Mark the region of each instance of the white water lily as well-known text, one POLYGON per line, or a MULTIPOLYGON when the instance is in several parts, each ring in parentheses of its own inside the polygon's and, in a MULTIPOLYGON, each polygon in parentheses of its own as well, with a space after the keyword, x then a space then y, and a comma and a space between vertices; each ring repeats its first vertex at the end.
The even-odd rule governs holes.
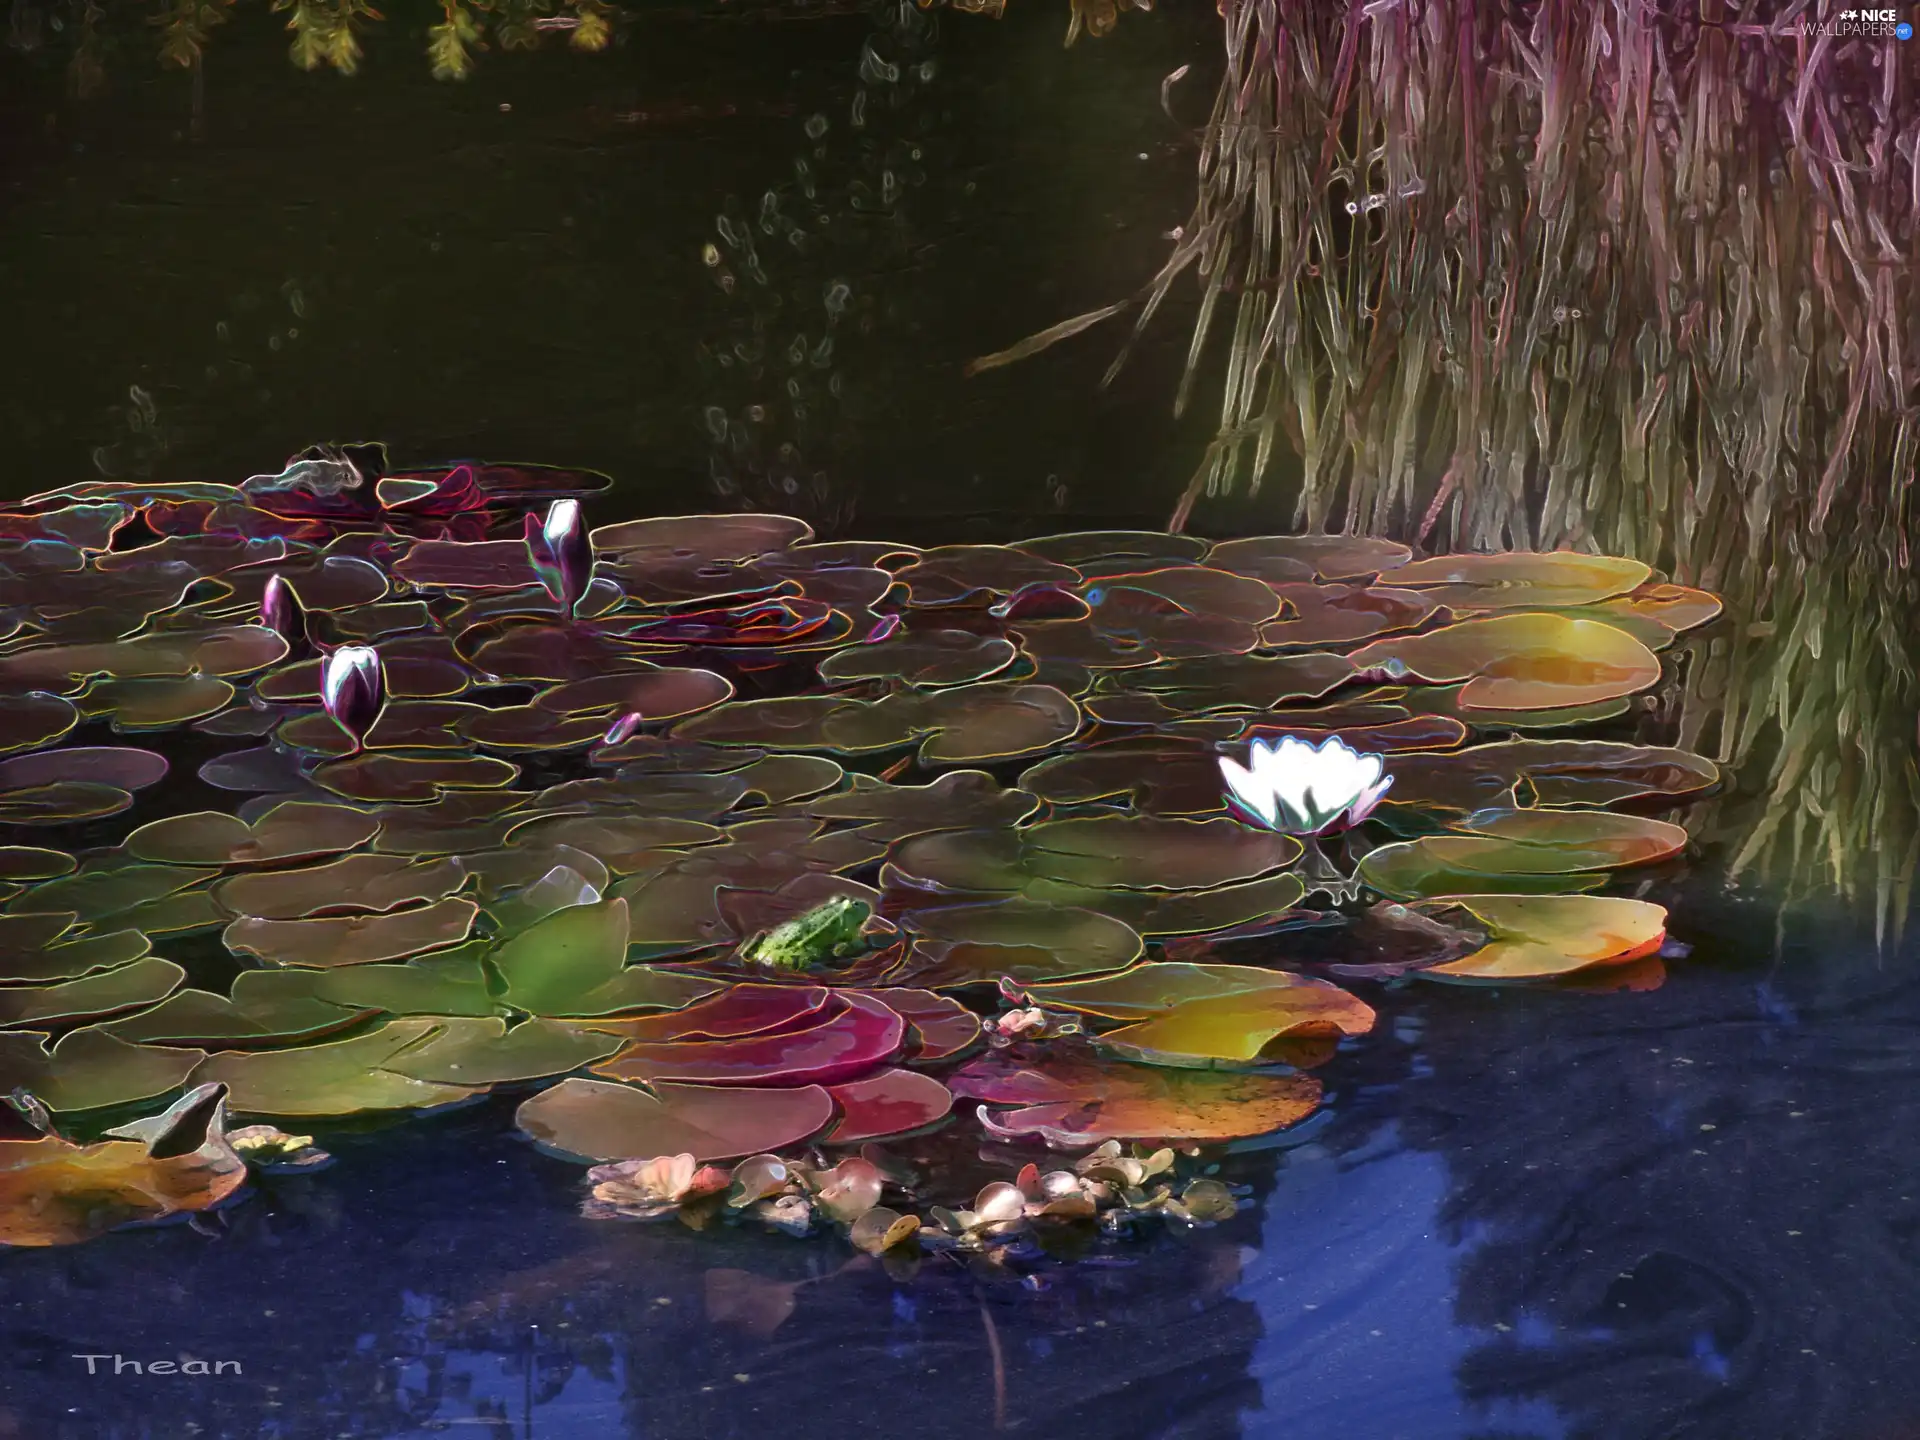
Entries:
POLYGON ((1336 735, 1316 746, 1295 736, 1284 736, 1276 743, 1255 739, 1250 748, 1248 766, 1223 755, 1218 762, 1229 789, 1228 802, 1235 811, 1266 828, 1302 836, 1326 834, 1356 826, 1373 812, 1393 783, 1393 777, 1384 774, 1383 756, 1356 752, 1336 735))

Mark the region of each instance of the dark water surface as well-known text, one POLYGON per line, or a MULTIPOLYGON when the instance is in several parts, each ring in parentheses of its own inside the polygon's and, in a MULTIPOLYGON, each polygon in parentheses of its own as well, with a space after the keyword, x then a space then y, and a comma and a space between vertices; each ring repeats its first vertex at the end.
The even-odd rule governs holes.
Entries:
POLYGON ((1881 963, 1802 938, 1775 952, 1762 915, 1702 896, 1675 924, 1698 948, 1657 992, 1609 995, 1413 986, 1374 994, 1383 1024, 1324 1069, 1331 1107, 1280 1148, 1231 1156, 1226 1173, 1255 1187, 1255 1204, 1226 1226, 1116 1246, 1022 1284, 979 1277, 946 1260, 898 1278, 837 1242, 578 1219, 578 1170, 512 1138, 508 1100, 367 1136, 317 1131, 339 1162, 322 1174, 269 1180, 211 1234, 180 1226, 6 1257, 0 1434, 39 1437, 608 1437, 997 1435, 1471 1437, 1906 1436, 1920 1419, 1920 998, 1909 953, 1881 963), (201 1379, 84 1373, 83 1354, 240 1360, 244 1374, 201 1379))
MULTIPOLYGON (((339 1163, 317 1176, 273 1179, 206 1227, 122 1233, 74 1250, 9 1254, 0 1266, 0 1437, 633 1437, 1097 1435, 1119 1437, 1912 1437, 1920 1431, 1920 946, 1875 953, 1848 916, 1776 923, 1765 901, 1696 878, 1672 904, 1675 934, 1696 948, 1658 991, 1615 995, 1411 987, 1368 992, 1382 1025, 1323 1070, 1332 1104, 1284 1145, 1229 1158, 1256 1202, 1230 1225, 1114 1247, 1020 1285, 938 1261, 899 1277, 839 1244, 580 1220, 577 1170, 513 1139, 508 1099, 375 1134, 314 1130, 339 1163), (88 1376, 86 1354, 240 1361, 241 1377, 88 1376)), ((589 466, 617 477, 594 519, 754 504, 809 515, 822 528, 924 541, 1159 520, 1196 462, 1208 419, 1167 416, 1189 317, 1176 308, 1112 392, 1094 388, 1119 336, 1082 338, 1034 362, 963 381, 964 360, 1135 288, 1187 214, 1192 149, 1157 106, 1162 76, 1191 60, 1175 113, 1204 115, 1217 36, 1210 6, 1126 18, 1113 37, 1060 52, 1064 10, 1024 4, 1002 22, 891 11, 798 17, 734 6, 647 9, 608 56, 489 56, 464 87, 427 80, 416 35, 394 22, 355 81, 291 70, 277 17, 245 8, 214 40, 201 98, 140 46, 110 57, 108 93, 85 103, 64 96, 58 35, 0 57, 0 409, 10 494, 94 476, 238 480, 318 438, 386 438, 402 461, 466 455, 589 466), (753 240, 766 285, 730 250, 731 293, 701 257, 721 215, 753 240), (757 228, 766 194, 815 238, 800 248, 757 228)), ((1284 528, 1286 516, 1236 504, 1199 517, 1212 532, 1284 528)))

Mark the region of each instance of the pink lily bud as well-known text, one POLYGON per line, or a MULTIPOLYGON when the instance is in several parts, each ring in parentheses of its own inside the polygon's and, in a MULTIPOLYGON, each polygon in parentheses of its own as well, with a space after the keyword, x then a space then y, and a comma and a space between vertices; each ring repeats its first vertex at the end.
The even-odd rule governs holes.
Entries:
POLYGON ((292 653, 305 647, 309 638, 307 614, 293 586, 277 573, 269 577, 263 592, 258 624, 280 635, 292 653))
POLYGON ((643 721, 643 715, 637 711, 630 711, 616 719, 604 735, 601 743, 606 746, 615 746, 623 743, 633 735, 643 721))
POLYGON ((593 560, 590 539, 584 525, 578 501, 569 497, 553 501, 539 527, 530 513, 525 522, 525 539, 530 559, 541 583, 569 618, 592 580, 593 560))
POLYGON ((353 741, 356 752, 364 747, 365 737, 379 719, 386 702, 384 667, 378 652, 372 647, 354 645, 339 647, 327 657, 323 671, 321 697, 325 711, 353 741))

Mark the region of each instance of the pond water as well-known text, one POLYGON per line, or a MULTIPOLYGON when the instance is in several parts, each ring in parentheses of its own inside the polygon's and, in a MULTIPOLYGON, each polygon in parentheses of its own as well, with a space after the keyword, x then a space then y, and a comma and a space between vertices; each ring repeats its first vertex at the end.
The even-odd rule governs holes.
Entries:
MULTIPOLYGON (((797 1427, 840 1435, 1355 1436, 1355 1440, 1792 1435, 1888 1440, 1920 1434, 1920 997, 1912 938, 1875 946, 1871 919, 1838 908, 1781 915, 1767 887, 1719 881, 1731 843, 1710 838, 1695 869, 1649 882, 1689 954, 1658 989, 1620 993, 1368 986, 1381 1023, 1320 1070, 1329 1102, 1311 1122, 1222 1161, 1252 1203, 1219 1227, 1161 1231, 1014 1279, 935 1257, 911 1271, 820 1241, 581 1219, 578 1170, 516 1137, 510 1096, 395 1127, 313 1127, 337 1163, 315 1175, 261 1179, 247 1202, 200 1220, 0 1261, 0 1438, 735 1437, 797 1427), (112 1374, 115 1363, 190 1355, 240 1368, 213 1378, 112 1374)), ((14 336, 0 406, 12 496, 80 479, 238 480, 316 439, 381 437, 405 460, 473 455, 581 466, 616 477, 595 519, 754 506, 807 516, 826 534, 931 542, 1162 522, 1211 429, 1167 414, 1190 317, 1178 305, 1113 389, 1096 389, 1111 341, 963 381, 964 360, 1134 289, 1159 261, 1191 195, 1192 146, 1159 109, 1162 77, 1189 63, 1174 109, 1201 116, 1217 70, 1211 8, 1125 17, 1113 36, 1060 53, 1064 14, 1028 5, 1002 19, 720 5, 644 11, 608 55, 488 56, 464 86, 435 85, 399 24, 352 81, 291 70, 276 18, 244 11, 214 40, 200 90, 129 42, 97 98, 68 98, 50 7, 16 4, 15 48, 0 58, 0 306, 14 336), (803 253, 765 241, 770 287, 722 289, 701 256, 722 215, 753 222, 767 194, 826 238, 803 253)), ((1218 535, 1284 528, 1252 505, 1219 501, 1191 526, 1218 535)))

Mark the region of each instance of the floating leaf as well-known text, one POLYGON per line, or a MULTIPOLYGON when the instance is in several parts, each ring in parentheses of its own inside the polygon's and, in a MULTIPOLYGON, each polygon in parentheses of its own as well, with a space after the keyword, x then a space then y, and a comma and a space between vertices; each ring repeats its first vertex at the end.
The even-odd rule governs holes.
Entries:
POLYGON ((228 997, 197 989, 180 989, 151 1009, 97 1027, 119 1038, 137 1043, 228 1050, 265 1047, 307 1042, 346 1028, 371 1013, 368 1008, 337 1005, 316 998, 326 972, 303 970, 244 970, 235 977, 228 997))
POLYGON ((1405 564, 1380 575, 1381 584, 1422 589, 1443 605, 1455 610, 1542 609, 1586 605, 1634 590, 1651 576, 1650 566, 1631 559, 1566 551, 1444 555, 1405 564))
POLYGON ((140 929, 126 929, 61 940, 72 919, 71 914, 0 916, 0 982, 68 980, 129 963, 150 953, 148 936, 140 929))
POLYGON ((1402 899, 1491 889, 1528 893, 1593 887, 1603 882, 1607 870, 1667 858, 1683 850, 1688 833, 1680 826, 1642 817, 1599 811, 1535 809, 1471 816, 1462 826, 1469 834, 1430 836, 1373 850, 1361 861, 1357 877, 1379 892, 1402 899))
POLYGON ((84 1111, 152 1099, 178 1088, 204 1056, 204 1051, 132 1045, 96 1028, 71 1031, 49 1051, 42 1046, 41 1037, 30 1033, 0 1033, 0 1093, 23 1087, 54 1113, 84 1111))
POLYGON ((72 703, 56 695, 35 693, 0 697, 0 753, 44 746, 67 734, 78 723, 79 711, 72 703))
POLYGON ((612 1054, 621 1043, 615 1038, 593 1034, 553 1021, 536 1018, 509 1026, 506 1020, 496 1017, 440 1018, 437 1029, 419 1044, 385 1061, 385 1069, 428 1083, 477 1086, 529 1081, 566 1073, 612 1054))
POLYGON ((1267 1133, 1302 1121, 1318 1107, 1322 1088, 1314 1077, 1174 1069, 1059 1057, 1029 1064, 1002 1052, 975 1057, 947 1080, 954 1094, 1017 1108, 989 1112, 983 1105, 980 1120, 990 1134, 1006 1139, 1039 1138, 1056 1147, 1078 1149, 1110 1139, 1220 1141, 1267 1133))
POLYGON ((1017 899, 992 902, 907 911, 899 917, 901 924, 921 937, 901 979, 918 987, 936 990, 995 981, 1003 974, 1024 982, 1120 970, 1137 958, 1144 947, 1140 935, 1122 922, 1096 912, 1017 899))
POLYGON ((63 851, 29 846, 0 846, 0 880, 25 881, 57 877, 72 873, 77 863, 73 856, 63 851))
POLYGON ((1666 910, 1658 905, 1633 899, 1581 895, 1525 896, 1464 895, 1433 902, 1438 907, 1458 907, 1474 917, 1491 935, 1488 945, 1468 956, 1416 972, 1422 976, 1473 983, 1492 983, 1552 979, 1596 965, 1622 964, 1656 953, 1665 937, 1666 910))
POLYGON ((1510 807, 1515 785, 1524 783, 1542 807, 1603 806, 1651 795, 1689 795, 1718 782, 1719 769, 1707 758, 1684 750, 1600 741, 1522 739, 1488 744, 1445 754, 1406 756, 1393 762, 1394 785, 1386 809, 1411 808, 1427 815, 1446 810, 1465 812, 1510 807))
POLYGON ((1348 657, 1356 667, 1396 675, 1410 673, 1430 683, 1467 682, 1459 696, 1460 705, 1489 710, 1535 710, 1596 703, 1634 694, 1657 683, 1662 673, 1658 657, 1634 637, 1601 622, 1543 613, 1521 613, 1467 620, 1414 636, 1383 638, 1354 652, 1348 657))
POLYGON ((292 920, 341 911, 387 912, 403 905, 436 901, 452 894, 465 883, 468 872, 456 859, 416 860, 398 856, 358 854, 324 864, 295 869, 248 873, 226 878, 213 887, 213 896, 230 914, 274 920, 292 920))
POLYGON ((1376 1016, 1371 1008, 1330 983, 1296 977, 1296 984, 1255 988, 1236 994, 1186 1000, 1159 1015, 1100 1035, 1100 1048, 1155 1064, 1189 1067, 1252 1065, 1268 1057, 1268 1046, 1283 1037, 1330 1034, 1355 1035, 1371 1030, 1376 1016))
POLYGON ((1405 545, 1374 537, 1354 535, 1301 535, 1256 537, 1215 543, 1204 556, 1208 566, 1277 583, 1318 580, 1335 581, 1369 577, 1407 564, 1412 553, 1405 545))
POLYGON ((370 914, 363 913, 294 920, 271 920, 242 915, 223 931, 223 942, 235 953, 250 954, 270 964, 322 968, 395 960, 457 943, 467 937, 479 906, 464 898, 450 897, 427 905, 370 914))
POLYGON ((160 819, 136 829, 124 842, 127 852, 140 859, 186 865, 264 864, 306 859, 351 849, 375 837, 380 827, 378 816, 336 805, 290 802, 276 806, 250 826, 233 816, 208 810, 160 819))
POLYGON ((897 1011, 908 1023, 907 1056, 913 1063, 930 1064, 950 1059, 972 1047, 980 1036, 981 1026, 978 1017, 952 997, 921 988, 885 987, 861 992, 897 1011))
POLYGON ((8 906, 13 914, 71 913, 81 924, 97 924, 141 905, 172 895, 219 874, 218 869, 162 865, 117 864, 61 876, 35 886, 8 906))
POLYGON ((931 629, 902 632, 884 642, 841 649, 819 665, 820 676, 830 684, 889 677, 924 686, 948 686, 981 680, 1006 668, 1017 653, 1016 647, 1004 638, 954 629, 931 629))
POLYGON ((288 1050, 222 1053, 211 1056, 195 1070, 195 1081, 223 1083, 230 1088, 230 1103, 236 1112, 269 1116, 321 1116, 431 1107, 468 1098, 475 1090, 463 1085, 424 1081, 388 1068, 389 1063, 442 1029, 436 1020, 397 1019, 364 1035, 288 1050))
POLYGON ((225 1141, 221 1089, 203 1086, 182 1097, 165 1113, 112 1133, 124 1135, 137 1131, 139 1136, 80 1146, 55 1136, 23 1141, 0 1141, 0 1244, 31 1247, 79 1243, 123 1225, 155 1220, 171 1214, 211 1209, 245 1182, 247 1166, 225 1141))
POLYGON ((617 1056, 594 1067, 595 1075, 653 1085, 660 1080, 725 1085, 837 1083, 870 1071, 898 1053, 905 1039, 905 1021, 889 1007, 855 991, 837 996, 819 1011, 817 1020, 804 1028, 724 1039, 629 1043, 617 1056))
POLYGON ((454 756, 425 750, 417 751, 364 752, 347 759, 327 762, 313 771, 312 781, 345 798, 369 802, 436 799, 449 790, 498 788, 510 784, 520 773, 517 766, 491 756, 454 756))
POLYGON ((830 1092, 817 1084, 789 1088, 723 1087, 661 1083, 646 1091, 630 1085, 576 1078, 566 1080, 524 1102, 516 1113, 516 1124, 540 1145, 581 1160, 602 1161, 687 1153, 702 1162, 782 1150, 812 1137, 835 1117, 830 1092))
POLYGON ((847 1145, 901 1135, 922 1129, 944 1118, 950 1112, 954 1097, 945 1085, 928 1075, 900 1068, 886 1068, 862 1078, 828 1087, 841 1115, 820 1139, 827 1145, 847 1145))
POLYGON ((506 1002, 533 1013, 553 1017, 591 1017, 645 1009, 675 1009, 717 989, 712 981, 641 966, 624 968, 630 925, 627 901, 617 898, 558 910, 495 948, 488 960, 504 981, 506 1002))
POLYGON ((87 690, 80 704, 88 715, 110 715, 116 731, 168 728, 215 713, 231 702, 236 690, 229 682, 211 676, 196 674, 187 676, 146 679, 95 681, 87 690))
POLYGON ((100 1018, 153 1004, 169 995, 185 978, 185 970, 167 960, 149 956, 115 968, 57 984, 0 987, 0 1027, 10 1028, 100 1018))

